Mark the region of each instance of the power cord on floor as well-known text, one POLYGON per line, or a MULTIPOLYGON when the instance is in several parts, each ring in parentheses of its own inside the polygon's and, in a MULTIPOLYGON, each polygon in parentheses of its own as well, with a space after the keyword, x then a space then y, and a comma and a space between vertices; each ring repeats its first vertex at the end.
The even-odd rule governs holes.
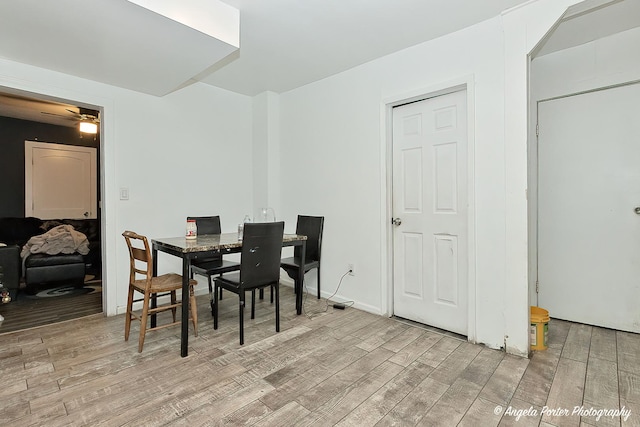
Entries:
POLYGON ((309 293, 306 284, 304 285, 303 292, 302 312, 307 318, 312 319, 314 315, 326 313, 331 303, 335 309, 344 309, 350 307, 354 305, 354 301, 346 301, 342 302, 332 301, 331 299, 336 295, 339 290, 343 280, 351 271, 350 269, 340 277, 339 283, 334 293, 325 300, 326 304, 324 310, 317 311, 309 314, 308 315, 305 309, 306 298, 309 293))

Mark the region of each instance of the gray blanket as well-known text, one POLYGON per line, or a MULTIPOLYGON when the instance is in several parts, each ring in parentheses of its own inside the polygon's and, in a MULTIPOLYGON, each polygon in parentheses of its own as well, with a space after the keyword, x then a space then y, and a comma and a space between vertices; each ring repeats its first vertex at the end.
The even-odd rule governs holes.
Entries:
POLYGON ((85 234, 77 231, 70 225, 60 225, 51 229, 44 234, 31 237, 22 249, 21 256, 23 259, 32 254, 43 253, 51 255, 61 254, 71 254, 77 252, 86 256, 89 252, 89 242, 85 234))

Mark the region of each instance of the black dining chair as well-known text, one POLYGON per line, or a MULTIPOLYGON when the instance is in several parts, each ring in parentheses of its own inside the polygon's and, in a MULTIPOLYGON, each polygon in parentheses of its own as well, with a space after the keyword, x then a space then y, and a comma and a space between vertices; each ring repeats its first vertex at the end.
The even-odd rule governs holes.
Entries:
MULTIPOLYGON (((212 276, 220 275, 239 270, 240 264, 236 262, 224 260, 221 254, 217 254, 210 257, 196 259, 192 261, 190 273, 192 279, 194 274, 198 274, 207 277, 208 283, 211 312, 213 316, 213 293, 212 276)), ((220 216, 189 217, 186 220, 195 220, 197 229, 197 234, 201 235, 208 234, 221 234, 220 216)), ((220 291, 220 298, 222 298, 222 291, 220 291)))
MULTIPOLYGON (((321 253, 324 217, 297 215, 296 234, 307 236, 306 245, 306 254, 304 262, 304 272, 305 274, 313 268, 317 268, 317 298, 320 299, 321 282, 320 278, 321 266, 321 253)), ((301 247, 295 247, 293 257, 285 258, 281 260, 281 268, 285 270, 289 277, 293 279, 295 284, 294 288, 296 292, 302 292, 301 285, 298 281, 299 270, 302 264, 301 259, 301 247)))
POLYGON ((239 272, 235 272, 214 278, 214 303, 213 307, 214 329, 218 329, 218 289, 225 289, 237 294, 239 298, 239 329, 240 345, 244 345, 244 319, 245 293, 251 290, 251 319, 255 318, 255 290, 270 287, 275 291, 275 314, 276 332, 280 332, 279 299, 279 289, 280 263, 284 226, 284 222, 270 222, 268 223, 246 223, 244 229, 240 267, 239 272))

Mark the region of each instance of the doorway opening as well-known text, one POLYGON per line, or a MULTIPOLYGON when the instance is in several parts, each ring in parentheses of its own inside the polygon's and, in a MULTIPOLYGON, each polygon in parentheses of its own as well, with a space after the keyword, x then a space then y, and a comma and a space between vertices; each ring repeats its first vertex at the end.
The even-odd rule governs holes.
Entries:
POLYGON ((8 284, 13 301, 0 305, 0 312, 5 318, 0 329, 0 333, 43 325, 104 312, 104 290, 102 286, 103 260, 101 195, 102 191, 101 132, 100 125, 101 107, 7 88, 0 88, 0 134, 2 142, 0 147, 0 195, 3 201, 0 211, 0 242, 19 248, 18 254, 30 238, 49 232, 55 228, 70 226, 87 236, 89 250, 87 254, 76 254, 81 260, 75 260, 73 278, 68 280, 65 274, 49 276, 43 272, 48 268, 58 268, 69 260, 56 260, 54 256, 37 261, 48 265, 39 266, 34 259, 29 264, 20 257, 17 283, 8 284), (27 209, 26 202, 29 190, 34 188, 27 175, 28 168, 25 162, 30 147, 59 147, 61 152, 87 151, 95 153, 87 158, 95 172, 95 180, 73 186, 79 188, 89 187, 93 200, 91 208, 68 211, 64 209, 69 191, 56 198, 51 192, 59 181, 61 187, 68 187, 70 179, 84 179, 84 174, 73 174, 68 169, 77 159, 67 156, 36 158, 46 166, 47 176, 39 176, 41 185, 40 199, 49 202, 48 209, 27 209), (80 132, 80 123, 96 124, 95 133, 80 132), (33 283, 27 283, 25 271, 33 265, 37 275, 31 275, 33 283), (78 281, 77 264, 84 265, 85 278, 78 281), (65 167, 51 169, 61 159, 65 167))
POLYGON ((529 297, 531 304, 548 309, 551 317, 620 330, 640 332, 640 318, 627 301, 637 301, 640 295, 637 285, 636 257, 640 251, 633 240, 640 230, 640 218, 633 209, 640 205, 635 167, 627 164, 636 157, 633 141, 638 132, 637 124, 638 108, 635 104, 640 78, 640 60, 631 54, 640 47, 640 3, 623 0, 596 5, 583 3, 570 7, 557 23, 554 29, 532 52, 530 66, 529 168, 529 297))

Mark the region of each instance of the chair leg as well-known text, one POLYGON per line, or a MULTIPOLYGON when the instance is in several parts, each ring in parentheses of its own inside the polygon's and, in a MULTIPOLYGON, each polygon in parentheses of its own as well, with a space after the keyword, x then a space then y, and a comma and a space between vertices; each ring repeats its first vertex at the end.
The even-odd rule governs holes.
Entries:
POLYGON ((193 286, 190 286, 190 301, 189 308, 191 315, 194 328, 194 334, 197 338, 198 334, 198 323, 197 306, 195 294, 193 286))
POLYGON ((240 345, 244 345, 244 334, 243 330, 244 324, 244 316, 245 296, 245 292, 241 291, 239 294, 239 337, 240 345))
MULTIPOLYGON (((174 305, 177 303, 177 294, 175 290, 173 291, 171 291, 171 304, 174 305)), ((171 309, 172 313, 173 323, 177 322, 176 321, 176 315, 177 309, 178 308, 174 307, 171 309)))
POLYGON ((128 299, 126 312, 125 325, 125 333, 124 335, 125 341, 128 341, 129 336, 132 317, 132 308, 133 302, 134 288, 130 286, 129 288, 128 295, 128 299))
POLYGON ((216 282, 214 289, 213 298, 213 314, 214 326, 214 330, 217 330, 218 326, 218 286, 216 282))
POLYGON ((255 317, 255 289, 251 291, 251 319, 254 319, 255 317))
POLYGON ((298 294, 303 291, 301 290, 303 289, 299 289, 299 282, 296 278, 294 281, 294 293, 296 296, 296 309, 297 311, 300 309, 298 301, 302 301, 302 297, 304 294, 298 298, 298 294))
POLYGON ((320 266, 318 266, 317 271, 317 299, 320 299, 321 297, 320 277, 320 266))
POLYGON ((263 300, 264 298, 264 288, 260 288, 259 292, 259 296, 260 300, 263 300))
POLYGON ((209 296, 211 312, 212 316, 214 315, 213 310, 214 312, 214 297, 213 292, 212 279, 210 275, 207 276, 208 280, 209 296))
POLYGON ((149 308, 149 303, 150 295, 146 292, 144 296, 143 307, 141 317, 141 322, 139 340, 138 352, 141 353, 143 348, 145 337, 147 324, 147 320, 149 308))
POLYGON ((279 283, 276 283, 276 284, 272 286, 272 291, 275 287, 275 308, 276 328, 276 332, 280 332, 280 323, 279 302, 279 283))
POLYGON ((272 284, 270 287, 270 303, 273 304, 274 300, 274 287, 272 284))

